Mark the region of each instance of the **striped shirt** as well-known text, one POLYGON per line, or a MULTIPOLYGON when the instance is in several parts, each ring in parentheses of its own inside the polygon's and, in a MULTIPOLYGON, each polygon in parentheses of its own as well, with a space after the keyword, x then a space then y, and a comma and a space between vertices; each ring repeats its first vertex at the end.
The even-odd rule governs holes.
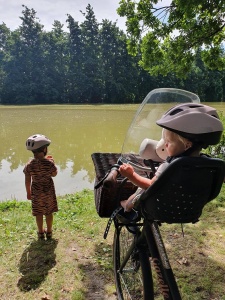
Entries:
POLYGON ((23 171, 25 175, 30 175, 32 180, 31 183, 31 193, 32 209, 32 213, 34 216, 39 215, 48 215, 54 212, 58 212, 58 208, 56 196, 54 184, 51 174, 57 170, 57 169, 53 161, 45 158, 41 160, 34 158, 26 164, 23 171))

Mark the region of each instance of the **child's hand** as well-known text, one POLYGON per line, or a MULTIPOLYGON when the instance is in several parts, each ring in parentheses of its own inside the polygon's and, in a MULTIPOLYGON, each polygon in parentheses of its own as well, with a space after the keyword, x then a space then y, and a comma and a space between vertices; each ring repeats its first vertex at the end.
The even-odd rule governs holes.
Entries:
POLYGON ((51 162, 54 162, 54 160, 52 156, 48 155, 47 154, 46 159, 53 161, 51 162))
POLYGON ((126 206, 127 200, 122 200, 121 202, 120 200, 120 204, 124 209, 125 210, 126 210, 126 206))
POLYGON ((119 169, 120 174, 125 177, 130 178, 133 176, 134 170, 132 166, 128 164, 122 164, 119 169))

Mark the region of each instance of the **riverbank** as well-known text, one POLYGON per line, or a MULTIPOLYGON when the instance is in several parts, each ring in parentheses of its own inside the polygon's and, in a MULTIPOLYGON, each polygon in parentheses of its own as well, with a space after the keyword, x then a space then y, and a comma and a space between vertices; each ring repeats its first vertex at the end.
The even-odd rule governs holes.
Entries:
MULTIPOLYGON (((116 299, 112 266, 112 251, 113 225, 106 241, 102 238, 107 220, 99 218, 95 210, 93 191, 85 190, 76 194, 66 195, 58 199, 59 205, 59 212, 55 214, 53 239, 49 241, 37 241, 35 220, 31 214, 30 201, 19 202, 11 201, 0 203, 0 234, 1 238, 0 253, 0 281, 1 287, 0 300, 36 300, 40 299, 53 300, 112 300, 116 299)), ((182 291, 182 299, 187 300, 213 299, 225 300, 225 288, 224 284, 225 272, 225 250, 224 246, 225 236, 224 220, 225 206, 225 189, 223 188, 218 198, 207 205, 199 223, 184 225, 184 238, 182 234, 180 225, 162 225, 162 231, 172 267, 182 291)))

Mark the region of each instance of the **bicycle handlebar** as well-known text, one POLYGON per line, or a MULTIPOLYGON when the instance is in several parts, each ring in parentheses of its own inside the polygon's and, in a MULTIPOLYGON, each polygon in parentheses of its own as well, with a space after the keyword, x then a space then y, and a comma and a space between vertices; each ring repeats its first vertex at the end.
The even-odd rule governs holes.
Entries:
POLYGON ((147 166, 143 166, 131 161, 132 160, 127 160, 126 158, 120 157, 119 159, 119 163, 122 164, 124 163, 129 164, 137 171, 149 172, 153 170, 151 168, 147 166))
POLYGON ((109 189, 114 188, 116 184, 116 180, 119 175, 120 175, 119 170, 120 165, 124 163, 128 163, 134 167, 134 169, 141 171, 148 172, 152 170, 150 167, 146 167, 138 165, 137 164, 127 160, 125 158, 121 157, 120 157, 117 163, 112 166, 108 174, 102 179, 102 183, 104 188, 109 189))
POLYGON ((104 180, 103 185, 103 187, 109 189, 114 187, 116 183, 116 180, 119 174, 118 168, 119 170, 119 166, 120 165, 116 164, 114 165, 113 165, 110 171, 107 176, 104 180))

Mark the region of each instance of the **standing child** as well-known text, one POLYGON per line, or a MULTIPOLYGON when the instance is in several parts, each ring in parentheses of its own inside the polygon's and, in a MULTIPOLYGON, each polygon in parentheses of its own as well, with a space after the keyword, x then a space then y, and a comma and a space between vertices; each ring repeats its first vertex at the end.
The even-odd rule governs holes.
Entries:
POLYGON ((23 171, 25 175, 25 184, 27 195, 27 199, 32 201, 32 215, 36 217, 36 221, 38 230, 37 234, 39 239, 44 239, 45 235, 47 239, 51 239, 52 235, 53 213, 58 211, 57 199, 56 198, 54 183, 52 177, 55 177, 57 174, 57 169, 54 162, 52 156, 46 156, 48 147, 51 142, 47 137, 41 134, 36 134, 29 137, 26 142, 26 148, 33 152, 34 158, 27 163, 23 171), (47 227, 48 228, 44 229, 43 224, 43 217, 45 214, 45 218, 47 227))

